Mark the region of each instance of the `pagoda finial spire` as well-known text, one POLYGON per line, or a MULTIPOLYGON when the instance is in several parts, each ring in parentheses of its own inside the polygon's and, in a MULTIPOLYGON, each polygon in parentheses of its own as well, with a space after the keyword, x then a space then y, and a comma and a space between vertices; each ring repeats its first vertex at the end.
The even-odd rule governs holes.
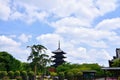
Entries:
POLYGON ((60 41, 59 39, 58 45, 58 49, 60 49, 60 41))

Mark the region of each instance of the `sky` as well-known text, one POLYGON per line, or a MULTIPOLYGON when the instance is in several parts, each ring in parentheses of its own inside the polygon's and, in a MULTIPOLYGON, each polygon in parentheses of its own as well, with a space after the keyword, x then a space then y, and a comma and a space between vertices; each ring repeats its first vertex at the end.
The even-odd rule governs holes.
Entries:
POLYGON ((116 48, 120 48, 120 1, 118 0, 0 0, 0 51, 5 51, 11 54, 17 59, 18 59, 23 62, 27 62, 27 58, 30 54, 30 49, 26 48, 27 46, 31 46, 35 44, 39 44, 44 45, 48 49, 45 53, 51 56, 54 54, 50 53, 58 48, 58 42, 60 41, 62 50, 68 54, 63 55, 66 56, 66 61, 72 63, 80 63, 78 64, 87 63, 97 63, 103 66, 108 66, 108 60, 111 60, 114 55, 115 57, 116 53, 115 52, 116 48))

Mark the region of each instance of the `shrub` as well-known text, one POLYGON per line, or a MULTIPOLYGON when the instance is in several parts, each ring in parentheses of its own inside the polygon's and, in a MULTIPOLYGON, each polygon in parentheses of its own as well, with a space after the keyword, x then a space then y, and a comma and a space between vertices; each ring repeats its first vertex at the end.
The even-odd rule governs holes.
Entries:
POLYGON ((53 72, 52 72, 49 74, 53 77, 57 76, 57 73, 53 72))
POLYGON ((34 80, 34 72, 33 71, 30 71, 28 72, 29 80, 34 80))
POLYGON ((1 75, 2 71, 0 71, 0 80, 2 77, 2 73, 1 75))
POLYGON ((20 71, 15 71, 14 75, 15 77, 16 78, 20 76, 20 71))
POLYGON ((0 78, 3 78, 7 76, 7 72, 5 71, 0 71, 0 78))
POLYGON ((58 73, 59 79, 60 80, 64 80, 65 77, 64 72, 60 72, 58 73))
POLYGON ((66 78, 69 80, 73 80, 74 76, 73 72, 69 71, 66 73, 66 78))
POLYGON ((13 71, 9 71, 8 74, 9 78, 12 79, 14 78, 14 72, 13 71))
POLYGON ((72 73, 73 71, 74 79, 77 80, 77 74, 80 70, 76 68, 70 70, 72 73))
POLYGON ((27 72, 26 71, 22 71, 21 73, 22 79, 27 80, 27 72))
POLYGON ((58 74, 54 72, 50 72, 50 75, 52 78, 54 80, 54 79, 57 75, 58 74))
POLYGON ((76 73, 76 76, 77 80, 81 80, 82 78, 83 73, 80 71, 76 73))

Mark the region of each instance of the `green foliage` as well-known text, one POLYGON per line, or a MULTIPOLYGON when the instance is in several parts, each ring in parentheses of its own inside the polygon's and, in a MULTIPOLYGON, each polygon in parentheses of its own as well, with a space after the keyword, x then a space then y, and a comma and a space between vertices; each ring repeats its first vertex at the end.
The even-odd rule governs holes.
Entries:
POLYGON ((30 71, 28 72, 29 80, 34 80, 34 72, 33 71, 30 71))
POLYGON ((70 70, 73 74, 74 75, 74 79, 77 80, 78 80, 78 78, 82 76, 82 71, 81 73, 80 69, 76 68, 74 68, 70 70))
POLYGON ((46 71, 46 66, 49 62, 50 63, 51 60, 50 60, 49 56, 45 54, 45 51, 48 49, 42 45, 31 45, 33 46, 29 46, 27 47, 31 49, 31 51, 30 55, 29 55, 27 60, 32 60, 31 64, 34 69, 33 68, 35 76, 37 73, 38 72, 40 72, 44 74, 45 71, 46 73, 45 69, 46 71), (39 69, 39 70, 38 71, 38 69, 39 69))
POLYGON ((83 75, 84 74, 80 71, 79 70, 76 74, 76 78, 79 80, 81 80, 81 79, 83 75))
POLYGON ((25 71, 31 71, 32 69, 31 65, 29 64, 31 63, 27 63, 23 62, 22 65, 22 69, 20 70, 25 71))
POLYGON ((1 66, 0 70, 8 70, 6 71, 10 70, 10 68, 11 60, 9 60, 14 58, 9 54, 6 52, 0 52, 0 68, 1 66))
POLYGON ((114 60, 112 66, 113 67, 120 67, 120 59, 118 58, 114 60))
POLYGON ((22 68, 22 64, 19 60, 15 59, 11 66, 12 66, 12 70, 14 71, 23 69, 22 68))
POLYGON ((28 74, 28 76, 34 76, 34 72, 33 71, 29 71, 28 74))
POLYGON ((13 70, 11 71, 20 70, 21 68, 21 62, 13 57, 13 56, 6 52, 0 52, 0 71, 9 71, 13 70))
POLYGON ((13 57, 13 56, 6 52, 0 52, 0 71, 5 71, 9 72, 10 71, 16 71, 18 70, 23 71, 21 70, 30 71, 31 69, 31 65, 28 63, 23 63, 13 57))
POLYGON ((7 72, 5 71, 0 71, 0 78, 3 78, 7 76, 7 72))
POLYGON ((14 75, 15 77, 15 78, 20 76, 20 71, 15 71, 14 75))
POLYGON ((13 71, 9 71, 8 74, 9 78, 12 79, 14 78, 14 72, 13 71))
POLYGON ((76 75, 76 73, 80 71, 80 69, 74 68, 69 71, 74 72, 72 73, 76 75))
POLYGON ((83 73, 79 70, 81 69, 75 68, 72 69, 66 72, 66 78, 69 80, 81 80, 83 73))
POLYGON ((6 66, 5 68, 6 65, 3 61, 2 63, 0 59, 0 71, 6 71, 6 66))
POLYGON ((72 64, 66 63, 61 65, 56 68, 57 72, 64 72, 70 70, 71 66, 71 65, 72 64))
POLYGON ((21 76, 27 76, 27 72, 26 71, 22 71, 21 74, 21 76))
POLYGON ((59 72, 58 74, 59 80, 64 80, 65 76, 64 72, 59 72))
POLYGON ((66 73, 66 78, 69 80, 73 80, 74 78, 74 76, 73 72, 69 71, 67 72, 66 73))
POLYGON ((31 49, 31 51, 30 55, 27 60, 31 60, 36 63, 37 63, 38 59, 39 59, 39 55, 44 51, 47 49, 47 48, 41 45, 34 45, 30 46, 26 46, 31 49))
MULTIPOLYGON (((96 76, 98 76, 99 77, 104 75, 104 71, 102 70, 100 65, 96 64, 74 64, 66 63, 64 64, 63 64, 59 66, 56 68, 57 72, 63 72, 67 75, 65 76, 69 76, 67 74, 70 72, 68 71, 73 72, 70 74, 74 73, 73 74, 76 78, 78 76, 77 73, 78 72, 80 72, 81 75, 82 74, 81 71, 91 70, 95 70, 96 72, 96 76)), ((78 73, 78 74, 79 74, 79 73, 78 73)))
POLYGON ((50 72, 50 75, 53 77, 57 76, 57 73, 55 72, 50 72))
POLYGON ((22 71, 21 74, 22 79, 27 80, 27 72, 26 71, 22 71))
POLYGON ((99 77, 104 75, 104 71, 100 68, 103 67, 97 64, 84 64, 80 65, 81 67, 80 66, 81 71, 87 70, 95 70, 96 72, 96 76, 99 77), (84 67, 84 70, 83 69, 84 67))

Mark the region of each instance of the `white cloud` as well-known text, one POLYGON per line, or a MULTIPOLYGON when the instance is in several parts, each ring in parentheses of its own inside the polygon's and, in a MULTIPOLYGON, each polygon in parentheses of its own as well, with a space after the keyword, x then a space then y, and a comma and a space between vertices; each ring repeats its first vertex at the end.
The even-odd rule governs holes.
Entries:
POLYGON ((113 31, 114 30, 120 29, 120 18, 115 18, 111 19, 106 19, 101 22, 97 25, 96 29, 103 30, 113 31))
POLYGON ((75 24, 73 23, 74 24, 70 23, 69 25, 69 20, 68 22, 60 21, 62 22, 58 22, 54 23, 54 26, 58 26, 56 28, 55 34, 56 33, 60 35, 65 39, 68 38, 66 39, 70 40, 76 44, 80 44, 82 43, 89 46, 93 47, 106 48, 108 47, 106 42, 107 41, 115 40, 113 39, 119 38, 116 34, 115 32, 105 31, 107 30, 101 30, 94 28, 91 27, 91 28, 78 25, 80 26, 73 25, 75 24), (72 26, 69 26, 70 24, 72 26), (104 41, 105 39, 106 41, 104 41), (99 46, 100 45, 102 46, 99 46))
POLYGON ((19 12, 15 11, 17 12, 15 12, 11 15, 11 19, 14 20, 21 19, 23 16, 23 14, 19 12))
POLYGON ((104 14, 115 10, 117 6, 117 0, 104 0, 106 1, 102 0, 97 0, 96 2, 96 6, 99 10, 101 14, 101 15, 105 15, 104 14))
POLYGON ((56 28, 59 28, 61 26, 62 28, 62 26, 75 27, 82 27, 80 26, 85 27, 90 27, 91 26, 90 23, 85 22, 82 20, 78 18, 72 17, 65 17, 67 18, 62 18, 62 19, 55 22, 52 22, 51 25, 56 28))
POLYGON ((45 45, 47 45, 47 47, 51 47, 52 48, 51 46, 54 46, 54 49, 56 47, 57 49, 56 45, 57 46, 59 39, 62 43, 63 39, 60 35, 56 34, 44 34, 42 35, 41 35, 36 38, 37 40, 38 41, 44 44, 45 45), (54 42, 54 43, 53 44, 53 42, 54 42))
POLYGON ((119 31, 120 27, 120 18, 113 18, 111 19, 106 19, 102 21, 96 26, 96 30, 99 30, 108 32, 112 35, 108 36, 106 36, 108 40, 113 44, 111 45, 117 45, 115 46, 120 45, 119 41, 120 41, 119 31))
POLYGON ((30 35, 21 34, 18 38, 19 39, 23 42, 28 42, 31 37, 32 39, 32 36, 30 35))
POLYGON ((100 50, 92 49, 88 50, 90 49, 82 48, 83 47, 77 49, 76 47, 74 53, 71 53, 71 51, 68 51, 70 52, 66 54, 70 54, 72 55, 66 58, 68 59, 65 59, 69 62, 76 63, 100 63, 98 64, 108 66, 108 60, 112 58, 111 57, 109 53, 105 50, 101 49, 100 50), (80 49, 82 50, 79 50, 80 49))
POLYGON ((16 58, 22 61, 27 61, 27 57, 29 54, 27 53, 31 53, 27 50, 26 51, 26 47, 25 49, 20 47, 23 45, 21 43, 16 41, 9 37, 2 35, 0 37, 0 51, 6 51, 11 54, 16 58))
POLYGON ((0 45, 3 46, 15 46, 16 47, 21 45, 22 44, 18 43, 10 38, 3 35, 1 36, 0 37, 0 45))
POLYGON ((50 17, 54 19, 58 18, 62 18, 70 16, 73 16, 78 18, 83 22, 89 23, 95 18, 105 14, 106 13, 110 12, 115 10, 117 6, 117 0, 105 0, 107 1, 99 0, 96 1, 92 0, 70 0, 72 1, 66 0, 56 0, 46 1, 48 2, 41 0, 35 0, 37 1, 31 0, 17 0, 13 1, 9 0, 5 0, 4 2, 1 0, 0 0, 1 12, 0 11, 1 15, 0 18, 7 20, 8 18, 13 19, 19 19, 26 22, 30 24, 37 20, 42 21, 48 21, 48 22, 50 21, 46 19, 49 17, 50 17), (11 2, 12 4, 9 3, 11 2))
POLYGON ((9 2, 11 1, 7 0, 2 1, 4 0, 0 0, 0 19, 2 20, 6 20, 4 21, 8 20, 9 17, 11 12, 9 2))

